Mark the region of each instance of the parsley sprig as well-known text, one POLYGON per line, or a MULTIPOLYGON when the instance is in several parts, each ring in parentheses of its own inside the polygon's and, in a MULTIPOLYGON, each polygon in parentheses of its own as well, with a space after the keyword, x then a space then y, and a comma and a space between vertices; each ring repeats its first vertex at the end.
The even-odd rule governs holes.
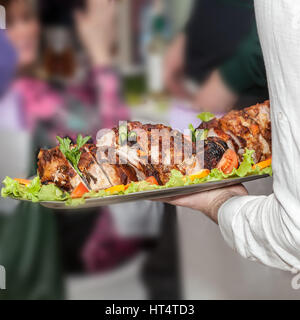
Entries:
POLYGON ((82 175, 78 168, 78 163, 79 163, 82 152, 79 150, 91 139, 90 135, 84 138, 81 134, 77 137, 77 145, 74 146, 69 138, 62 138, 57 136, 57 140, 60 142, 59 148, 66 158, 72 165, 76 171, 81 177, 82 175))

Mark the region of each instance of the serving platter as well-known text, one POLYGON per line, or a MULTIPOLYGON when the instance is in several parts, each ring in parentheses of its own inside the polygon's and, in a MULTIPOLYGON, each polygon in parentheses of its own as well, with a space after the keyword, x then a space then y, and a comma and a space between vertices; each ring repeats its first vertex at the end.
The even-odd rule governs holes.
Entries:
POLYGON ((133 202, 143 200, 154 200, 180 196, 204 192, 210 190, 217 189, 264 178, 269 177, 269 175, 255 175, 242 178, 236 178, 228 179, 220 181, 204 183, 187 186, 170 188, 166 189, 139 192, 126 195, 121 195, 109 196, 100 198, 96 198, 86 199, 86 203, 76 206, 66 206, 65 202, 59 201, 40 202, 41 205, 47 208, 58 210, 74 210, 98 207, 129 202, 133 202))

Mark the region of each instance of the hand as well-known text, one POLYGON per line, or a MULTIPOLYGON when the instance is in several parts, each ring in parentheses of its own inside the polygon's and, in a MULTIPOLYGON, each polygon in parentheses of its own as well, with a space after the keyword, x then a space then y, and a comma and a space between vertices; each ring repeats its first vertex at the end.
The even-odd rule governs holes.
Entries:
POLYGON ((160 201, 168 203, 177 206, 185 207, 203 212, 206 215, 210 218, 216 223, 218 223, 218 212, 221 206, 228 200, 233 197, 238 196, 243 196, 248 195, 246 188, 242 185, 239 185, 210 191, 191 195, 173 198, 162 199, 158 201, 160 201))
POLYGON ((117 13, 117 0, 87 0, 87 7, 85 11, 79 10, 75 12, 75 21, 79 37, 83 45, 87 51, 94 65, 99 65, 103 66, 111 65, 112 61, 112 52, 116 43, 117 35, 116 29, 117 13))
POLYGON ((238 98, 236 94, 229 89, 224 82, 219 72, 220 71, 215 70, 206 81, 200 88, 196 95, 193 103, 195 108, 204 111, 208 111, 217 113, 220 112, 226 112, 232 109, 238 98))
POLYGON ((167 88, 170 92, 173 95, 180 98, 184 98, 187 94, 184 88, 183 80, 183 76, 185 59, 185 43, 186 39, 184 34, 180 34, 174 41, 171 45, 167 53, 165 58, 164 77, 165 83, 167 88))

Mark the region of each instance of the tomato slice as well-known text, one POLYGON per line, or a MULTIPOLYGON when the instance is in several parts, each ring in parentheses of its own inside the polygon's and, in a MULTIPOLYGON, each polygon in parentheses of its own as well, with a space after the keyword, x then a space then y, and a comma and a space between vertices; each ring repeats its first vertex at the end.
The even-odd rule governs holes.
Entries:
POLYGON ((82 198, 84 194, 88 193, 89 191, 85 185, 81 182, 74 190, 71 195, 71 198, 74 199, 82 198))
POLYGON ((146 180, 146 182, 150 183, 152 185, 159 185, 159 184, 156 179, 155 177, 151 176, 152 177, 148 177, 146 180))
POLYGON ((228 149, 224 154, 217 167, 220 170, 224 173, 226 174, 230 174, 233 170, 234 168, 238 168, 239 163, 239 159, 238 156, 234 150, 230 149, 228 149))

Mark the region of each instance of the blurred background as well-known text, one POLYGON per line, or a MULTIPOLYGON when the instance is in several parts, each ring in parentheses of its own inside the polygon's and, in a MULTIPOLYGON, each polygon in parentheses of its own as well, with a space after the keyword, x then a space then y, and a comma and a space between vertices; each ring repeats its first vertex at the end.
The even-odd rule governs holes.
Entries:
MULTIPOLYGON (((182 131, 191 123, 196 127, 200 124, 197 115, 204 110, 221 115, 233 108, 243 108, 268 99, 268 90, 264 75, 264 67, 257 58, 261 53, 256 29, 253 2, 244 0, 115 0, 116 8, 112 8, 109 0, 0 0, 0 4, 6 8, 6 30, 0 30, 0 145, 1 153, 0 178, 33 176, 36 172, 36 158, 39 148, 55 146, 55 135, 74 137, 80 132, 95 137, 99 128, 116 126, 119 120, 131 119, 149 123, 164 123, 182 131)), ((244 260, 228 248, 222 238, 217 226, 198 212, 166 205, 144 202, 78 212, 54 212, 34 204, 26 204, 0 198, 0 265, 5 266, 7 274, 7 291, 0 291, 1 299, 294 299, 300 299, 300 293, 291 288, 292 275, 244 260)), ((249 183, 247 187, 252 194, 272 194, 272 182, 270 178, 262 181, 249 183)))

